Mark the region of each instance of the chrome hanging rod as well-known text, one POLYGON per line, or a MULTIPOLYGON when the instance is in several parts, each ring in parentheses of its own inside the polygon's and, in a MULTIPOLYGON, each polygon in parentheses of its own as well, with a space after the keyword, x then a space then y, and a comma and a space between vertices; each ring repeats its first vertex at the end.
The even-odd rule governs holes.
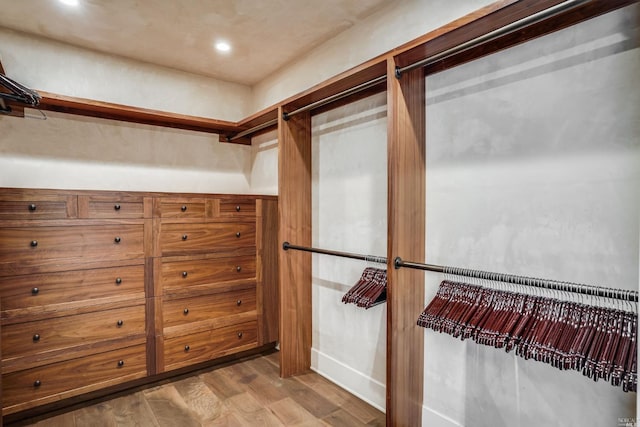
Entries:
POLYGON ((382 82, 386 81, 386 75, 384 75, 363 83, 346 90, 317 101, 289 112, 283 112, 283 120, 288 120, 291 116, 317 108, 360 92, 370 88, 382 82))
POLYGON ((398 256, 394 261, 394 265, 396 269, 403 267, 422 270, 490 280, 514 284, 588 295, 633 302, 638 302, 638 291, 603 287, 567 282, 514 275, 462 268, 412 262, 403 260, 398 256))
POLYGON ((554 16, 586 3, 591 0, 570 0, 553 6, 487 33, 465 42, 439 53, 435 54, 409 65, 402 67, 397 67, 395 73, 397 78, 400 78, 403 73, 419 68, 428 66, 436 62, 450 57, 513 32, 523 29, 528 26, 535 24, 543 20, 554 16))
POLYGON ((387 257, 382 257, 370 255, 364 255, 346 252, 335 251, 316 248, 293 245, 288 242, 284 242, 282 246, 285 251, 291 249, 303 251, 341 257, 362 260, 382 264, 387 264, 387 257))
POLYGON ((268 121, 264 123, 245 130, 235 135, 231 136, 227 136, 227 142, 231 142, 235 140, 254 133, 261 130, 277 124, 278 120, 277 118, 268 121))

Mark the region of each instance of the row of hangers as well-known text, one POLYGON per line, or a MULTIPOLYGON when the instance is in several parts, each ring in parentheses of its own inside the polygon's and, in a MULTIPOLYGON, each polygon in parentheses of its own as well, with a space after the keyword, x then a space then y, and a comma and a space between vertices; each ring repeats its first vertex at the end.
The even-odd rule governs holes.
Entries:
POLYGON ((577 370, 595 381, 602 379, 627 391, 637 391, 637 306, 633 313, 631 303, 619 303, 616 307, 593 305, 544 296, 521 293, 448 280, 443 280, 435 296, 418 318, 418 325, 462 339, 471 339, 480 344, 504 349, 526 359, 531 359, 549 364, 561 370, 577 370))
POLYGON ((342 299, 343 303, 351 303, 363 308, 368 309, 372 307, 386 302, 387 278, 387 270, 368 267, 364 269, 360 278, 353 287, 346 292, 342 299))

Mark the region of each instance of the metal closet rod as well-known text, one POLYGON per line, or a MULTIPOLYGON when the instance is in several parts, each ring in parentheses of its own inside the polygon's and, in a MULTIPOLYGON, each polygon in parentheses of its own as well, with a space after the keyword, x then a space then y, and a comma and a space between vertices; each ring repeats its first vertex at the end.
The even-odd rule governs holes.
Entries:
POLYGON ((638 302, 638 291, 601 287, 575 283, 529 277, 462 268, 420 263, 402 260, 399 256, 394 261, 394 265, 396 269, 403 267, 422 270, 490 280, 514 284, 581 294, 633 302, 638 302))
POLYGON ((285 241, 282 246, 285 251, 291 249, 303 251, 341 257, 361 260, 368 261, 381 264, 387 264, 387 257, 382 257, 370 255, 364 255, 353 253, 328 250, 317 248, 300 246, 291 244, 285 241))
POLYGON ((548 8, 509 24, 448 49, 442 52, 432 55, 414 63, 403 67, 396 67, 396 77, 400 78, 402 73, 419 68, 428 66, 434 63, 470 49, 526 27, 574 8, 591 0, 569 0, 548 8))
MULTIPOLYGON (((569 0, 546 9, 463 43, 436 54, 427 57, 404 67, 396 67, 395 76, 399 79, 403 73, 417 68, 424 67, 493 40, 504 35, 511 33, 576 7, 591 0, 569 0)), ((317 101, 289 112, 283 112, 283 119, 288 120, 291 116, 320 107, 370 88, 386 80, 386 74, 346 90, 317 101)), ((277 124, 277 118, 241 132, 236 135, 226 137, 229 142, 246 136, 270 126, 277 124)))

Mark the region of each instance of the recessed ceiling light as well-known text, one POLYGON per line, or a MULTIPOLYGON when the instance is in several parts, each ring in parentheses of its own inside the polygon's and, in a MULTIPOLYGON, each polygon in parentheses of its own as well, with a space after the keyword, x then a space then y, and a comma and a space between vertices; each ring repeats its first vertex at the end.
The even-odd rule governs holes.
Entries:
POLYGON ((231 45, 227 42, 222 40, 215 43, 215 47, 219 52, 226 53, 231 51, 231 45))
POLYGON ((58 0, 62 3, 69 6, 78 6, 79 2, 79 0, 58 0))

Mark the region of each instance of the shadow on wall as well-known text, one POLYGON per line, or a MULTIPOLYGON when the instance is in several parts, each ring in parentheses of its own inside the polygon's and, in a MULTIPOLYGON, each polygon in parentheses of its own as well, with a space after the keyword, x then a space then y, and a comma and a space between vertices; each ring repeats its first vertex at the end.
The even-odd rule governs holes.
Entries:
POLYGON ((47 112, 47 120, 22 119, 11 117, 0 117, 1 130, 0 137, 0 153, 5 156, 104 164, 133 165, 224 172, 241 172, 247 170, 251 147, 233 144, 218 143, 218 135, 205 133, 77 116, 51 112, 47 112))

